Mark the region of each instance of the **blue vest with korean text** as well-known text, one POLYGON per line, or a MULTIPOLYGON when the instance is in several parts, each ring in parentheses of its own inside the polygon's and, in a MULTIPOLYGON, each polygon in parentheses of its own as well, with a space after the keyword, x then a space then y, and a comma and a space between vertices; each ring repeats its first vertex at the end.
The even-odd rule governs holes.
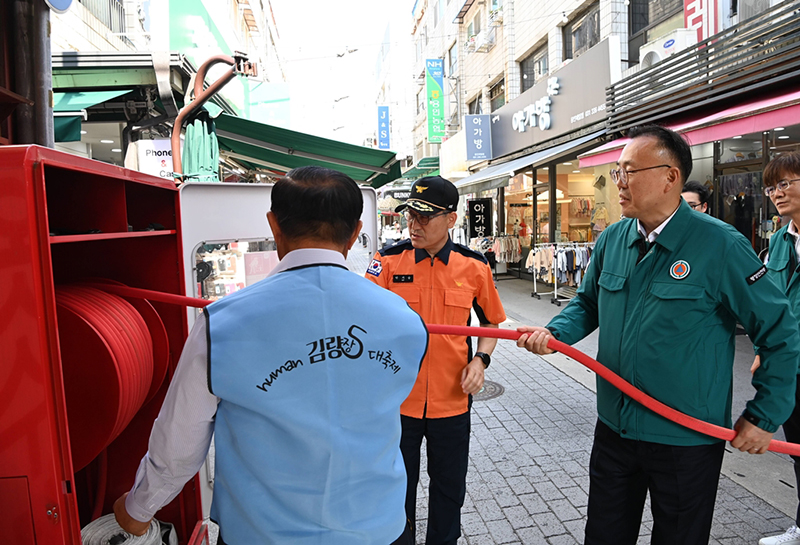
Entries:
POLYGON ((427 347, 427 332, 420 317, 399 297, 338 265, 314 265, 281 272, 208 306, 209 389, 221 399, 215 419, 215 481, 211 518, 219 523, 221 535, 227 545, 273 544, 388 545, 400 536, 406 524, 405 506, 406 476, 400 448, 400 406, 411 390, 427 347))

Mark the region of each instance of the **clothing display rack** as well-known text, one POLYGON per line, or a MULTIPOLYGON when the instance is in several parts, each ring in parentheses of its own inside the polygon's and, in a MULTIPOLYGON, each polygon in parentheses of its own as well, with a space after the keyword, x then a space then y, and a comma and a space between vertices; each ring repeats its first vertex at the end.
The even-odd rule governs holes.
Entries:
POLYGON ((533 283, 533 290, 531 293, 531 297, 536 297, 537 299, 541 299, 541 295, 553 295, 554 300, 557 296, 557 285, 554 283, 553 291, 547 292, 538 292, 537 282, 537 278, 539 271, 535 270, 533 265, 532 258, 537 252, 543 251, 547 248, 551 248, 555 249, 556 244, 548 243, 538 243, 532 248, 527 261, 526 262, 526 268, 530 269, 533 283), (527 262, 532 262, 529 266, 527 262))
POLYGON ((575 282, 575 286, 579 286, 582 274, 588 263, 594 243, 565 242, 563 243, 546 243, 536 244, 532 249, 526 261, 526 267, 532 273, 533 291, 530 296, 541 299, 541 295, 552 295, 551 302, 559 307, 563 301, 569 301, 572 297, 558 296, 559 283, 562 284, 562 288, 571 286, 570 281, 575 282), (542 282, 548 284, 547 280, 552 280, 553 292, 538 292, 537 277, 542 277, 542 282), (541 259, 536 258, 537 253, 541 259))
POLYGON ((502 274, 509 274, 509 278, 499 278, 497 271, 497 263, 507 263, 511 262, 515 263, 521 260, 521 244, 518 236, 510 235, 498 235, 494 236, 479 237, 471 239, 469 244, 469 248, 482 253, 486 258, 489 263, 495 281, 516 278, 508 273, 499 273, 502 274))

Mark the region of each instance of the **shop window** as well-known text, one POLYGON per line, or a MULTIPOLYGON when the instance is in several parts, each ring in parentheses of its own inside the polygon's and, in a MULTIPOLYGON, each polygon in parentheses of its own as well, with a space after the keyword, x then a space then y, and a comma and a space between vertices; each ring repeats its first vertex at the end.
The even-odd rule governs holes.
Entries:
POLYGON ((209 244, 201 244, 195 253, 195 279, 198 292, 194 295, 203 299, 215 301, 253 284, 266 277, 279 261, 274 241, 266 239, 258 241, 209 244))
POLYGON ((543 77, 548 74, 548 47, 546 43, 520 62, 521 82, 521 93, 532 87, 543 77))
POLYGON ((468 103, 468 114, 473 115, 482 115, 482 108, 480 96, 468 103))
POLYGON ((495 111, 501 107, 505 104, 505 95, 504 80, 501 80, 490 89, 490 97, 491 111, 495 111))
POLYGON ((599 4, 593 4, 589 9, 580 15, 564 27, 564 59, 576 58, 588 50, 600 41, 600 17, 599 4))

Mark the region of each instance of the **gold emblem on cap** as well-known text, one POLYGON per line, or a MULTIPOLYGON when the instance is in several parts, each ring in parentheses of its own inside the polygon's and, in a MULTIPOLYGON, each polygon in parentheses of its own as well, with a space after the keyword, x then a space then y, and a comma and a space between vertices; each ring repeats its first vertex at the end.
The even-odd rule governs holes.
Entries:
POLYGON ((416 188, 416 192, 421 193, 423 193, 428 187, 417 186, 416 188))
POLYGON ((419 211, 424 212, 431 212, 435 209, 427 203, 415 199, 411 199, 407 202, 407 206, 419 211))

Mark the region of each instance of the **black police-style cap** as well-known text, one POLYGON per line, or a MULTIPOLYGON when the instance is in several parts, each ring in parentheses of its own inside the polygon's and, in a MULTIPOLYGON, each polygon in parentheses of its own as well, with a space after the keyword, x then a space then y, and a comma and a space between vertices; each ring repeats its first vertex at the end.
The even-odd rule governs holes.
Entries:
POLYGON ((406 202, 396 207, 395 212, 400 212, 408 207, 422 215, 428 216, 444 212, 455 212, 458 204, 458 192, 453 183, 439 176, 430 176, 418 179, 411 187, 410 195, 406 202))

